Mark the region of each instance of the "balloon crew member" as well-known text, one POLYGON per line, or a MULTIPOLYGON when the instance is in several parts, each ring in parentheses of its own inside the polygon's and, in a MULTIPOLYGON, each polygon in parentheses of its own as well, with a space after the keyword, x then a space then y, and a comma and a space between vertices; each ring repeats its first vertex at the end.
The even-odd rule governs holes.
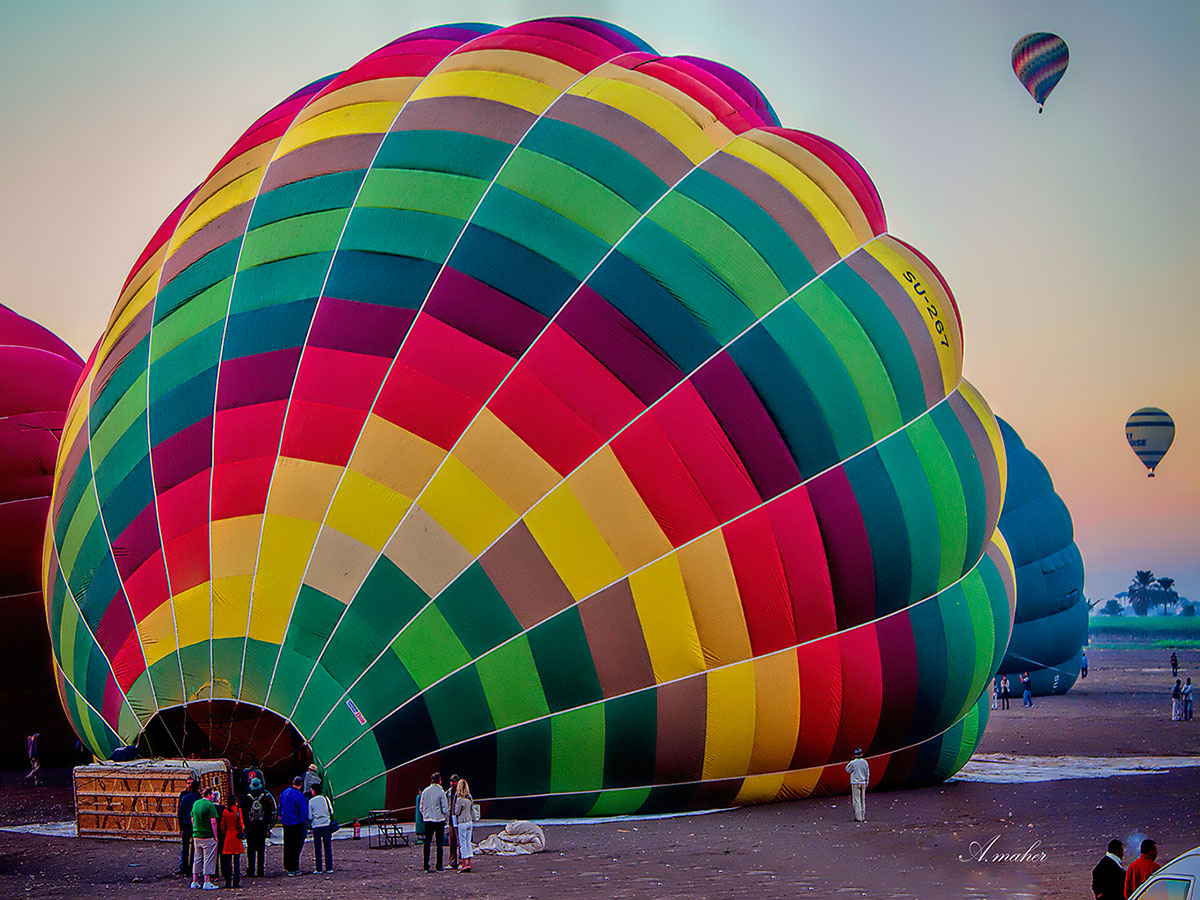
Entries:
POLYGON ((195 802, 201 798, 198 781, 192 778, 180 795, 177 807, 177 818, 179 826, 181 839, 180 863, 177 874, 186 875, 192 873, 193 854, 192 810, 195 802))
POLYGON ((430 845, 436 838, 436 867, 439 872, 443 870, 443 846, 446 821, 449 813, 446 794, 441 785, 440 774, 435 772, 431 776, 431 784, 420 793, 419 810, 424 822, 425 832, 425 841, 423 851, 424 871, 429 872, 430 845))
POLYGON ((297 775, 293 780, 293 784, 282 792, 279 802, 279 817, 283 830, 283 851, 285 875, 292 876, 300 875, 300 858, 308 824, 308 808, 307 801, 301 790, 303 779, 297 775))
POLYGON ((863 757, 862 749, 856 749, 852 760, 846 766, 844 770, 850 774, 850 788, 855 822, 865 822, 865 795, 869 781, 869 764, 863 757))
POLYGON ((260 777, 252 777, 249 783, 249 787, 241 802, 247 854, 246 877, 263 877, 266 838, 275 823, 277 810, 274 797, 264 788, 260 777))

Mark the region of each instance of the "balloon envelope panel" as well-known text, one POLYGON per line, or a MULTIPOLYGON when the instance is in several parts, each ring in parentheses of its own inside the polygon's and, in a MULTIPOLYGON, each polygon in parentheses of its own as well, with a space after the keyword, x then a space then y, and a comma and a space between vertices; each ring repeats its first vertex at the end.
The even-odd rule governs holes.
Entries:
MULTIPOLYGON (((1009 424, 1000 419, 1008 466, 1007 488, 999 528, 1011 552, 1016 573, 1017 603, 1011 641, 999 672, 1015 675, 1028 670, 1035 694, 1066 693, 1079 675, 1083 643, 1087 641, 1088 607, 1083 591, 1084 568, 1081 554, 1073 539, 1073 523, 1063 499, 1055 493, 1051 477, 1040 459, 1028 449, 1009 424)), ((1018 682, 1010 678, 1013 690, 1019 692, 1018 682)))
POLYGON ((73 742, 59 708, 40 588, 42 551, 56 455, 66 410, 83 362, 64 342, 40 326, 0 304, 0 603, 4 624, 0 697, 0 715, 13 739, 0 750, 0 758, 11 766, 24 760, 24 748, 18 739, 36 728, 42 735, 41 745, 47 758, 65 758, 73 742))
POLYGON ((269 710, 262 727, 225 752, 278 761, 306 741, 341 799, 342 815, 407 805, 433 769, 463 773, 497 813, 610 813, 775 799, 817 791, 859 745, 878 757, 959 732, 1007 645, 1014 593, 1011 560, 995 530, 1004 491, 1003 441, 987 404, 961 377, 962 329, 951 291, 925 256, 889 233, 869 176, 847 152, 819 136, 781 126, 767 100, 745 76, 707 59, 661 56, 629 32, 589 19, 546 19, 502 28, 461 24, 419 31, 292 95, 255 123, 161 227, 131 273, 71 417, 58 466, 46 589, 62 674, 74 689, 76 721, 98 748, 139 738, 180 743, 159 712, 182 704, 269 710))

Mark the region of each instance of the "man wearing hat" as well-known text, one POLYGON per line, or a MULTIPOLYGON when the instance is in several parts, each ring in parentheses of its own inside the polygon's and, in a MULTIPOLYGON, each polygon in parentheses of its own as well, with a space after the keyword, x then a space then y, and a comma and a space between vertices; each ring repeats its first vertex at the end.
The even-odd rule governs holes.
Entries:
POLYGON ((266 838, 275 822, 277 807, 273 796, 263 785, 262 779, 252 776, 246 793, 242 797, 241 806, 246 838, 247 854, 247 877, 263 876, 266 838))
POLYGON ((865 822, 865 795, 869 780, 869 764, 863 757, 862 749, 855 749, 854 758, 846 765, 845 769, 850 775, 850 788, 854 812, 854 818, 856 822, 865 822))

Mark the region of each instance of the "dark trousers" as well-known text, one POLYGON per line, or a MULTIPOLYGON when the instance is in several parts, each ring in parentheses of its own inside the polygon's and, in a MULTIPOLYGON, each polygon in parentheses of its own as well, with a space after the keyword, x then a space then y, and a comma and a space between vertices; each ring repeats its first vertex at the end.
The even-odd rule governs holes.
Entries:
POLYGON ((240 885, 241 867, 241 854, 228 854, 222 853, 220 856, 220 863, 221 873, 224 878, 226 887, 237 887, 240 885))
POLYGON ((181 829, 181 852, 180 873, 185 873, 190 874, 192 870, 193 854, 193 845, 191 828, 181 829))
POLYGON ((246 871, 248 876, 262 876, 264 872, 265 845, 267 830, 263 824, 249 823, 246 827, 247 864, 246 871))
POLYGON ((1009 709, 1010 693, 1001 693, 1001 709, 1005 710, 1009 709))
POLYGON ((449 857, 449 865, 453 868, 457 868, 459 863, 459 849, 457 831, 452 818, 446 825, 448 833, 447 838, 449 857))
POLYGON ((298 872, 300 867, 300 856, 305 838, 305 825, 301 823, 293 825, 283 825, 283 859, 285 871, 298 872))
POLYGON ((323 868, 323 857, 322 850, 324 850, 325 870, 333 872, 333 859, 331 838, 332 834, 332 826, 319 826, 312 829, 315 858, 315 871, 321 872, 323 868))
POLYGON ((423 846, 424 868, 427 872, 429 868, 430 846, 436 835, 436 867, 439 871, 443 869, 443 848, 445 833, 445 822, 431 822, 426 820, 424 824, 425 828, 425 842, 423 846))

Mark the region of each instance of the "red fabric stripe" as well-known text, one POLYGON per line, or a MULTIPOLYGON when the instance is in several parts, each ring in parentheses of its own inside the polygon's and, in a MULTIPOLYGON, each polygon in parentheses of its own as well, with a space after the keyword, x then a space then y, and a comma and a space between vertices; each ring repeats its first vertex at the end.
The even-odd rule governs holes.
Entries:
POLYGON ((268 491, 276 457, 272 456, 219 464, 213 468, 211 521, 250 515, 262 514, 265 509, 268 491))
POLYGON ((125 587, 135 618, 139 623, 171 597, 163 557, 163 550, 159 547, 155 553, 138 567, 125 581, 125 587))
POLYGON ((436 380, 399 362, 389 375, 374 412, 383 418, 447 450, 451 447, 478 410, 478 405, 469 398, 436 380))
POLYGON ((476 401, 477 407, 481 407, 513 365, 513 358, 451 327, 431 316, 418 316, 400 355, 402 363, 439 381, 457 392, 476 401))
POLYGON ((205 470, 182 483, 160 494, 158 499, 159 521, 164 541, 168 542, 201 525, 207 526, 209 507, 210 471, 205 470))
POLYGON ((220 410, 216 415, 214 450, 214 462, 219 464, 276 455, 287 407, 287 402, 283 399, 220 410))
POLYGON ((294 400, 289 413, 288 426, 279 452, 284 456, 343 466, 348 462, 365 419, 364 410, 298 400, 294 400))
POLYGON ((204 524, 167 543, 164 548, 173 592, 179 594, 209 579, 209 528, 206 515, 204 524))
POLYGON ((759 656, 793 645, 792 603, 783 564, 778 554, 769 519, 765 511, 760 509, 724 527, 722 531, 736 579, 754 656, 759 656))
POLYGON ((392 360, 380 357, 329 349, 311 345, 306 348, 300 365, 292 395, 294 399, 367 410, 373 401, 392 360))
POLYGON ((489 407, 506 425, 561 475, 567 475, 602 442, 601 437, 566 403, 524 367, 517 367, 489 407))
POLYGON ((835 743, 842 706, 842 660, 836 635, 797 647, 800 694, 800 726, 796 752, 790 768, 809 768, 827 763, 835 743))
POLYGON ((881 663, 876 628, 872 625, 840 632, 838 636, 841 656, 842 690, 843 702, 837 739, 833 750, 834 758, 849 759, 856 748, 868 749, 876 732, 880 719, 882 700, 881 663))
POLYGON ((837 629, 835 602, 821 533, 806 490, 798 488, 774 500, 765 507, 778 552, 783 563, 793 610, 794 642, 799 643, 834 633, 837 629))

